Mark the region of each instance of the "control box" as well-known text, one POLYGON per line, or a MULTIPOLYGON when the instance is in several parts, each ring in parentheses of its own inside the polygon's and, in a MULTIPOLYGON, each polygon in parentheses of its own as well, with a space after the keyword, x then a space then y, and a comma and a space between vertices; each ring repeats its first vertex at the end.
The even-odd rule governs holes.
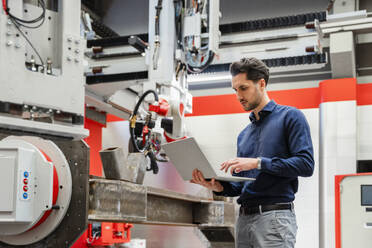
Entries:
POLYGON ((345 175, 336 176, 336 244, 336 248, 358 247, 359 248, 370 248, 372 243, 372 173, 363 173, 359 174, 345 175))
POLYGON ((9 222, 13 223, 18 222, 24 223, 25 222, 31 222, 33 218, 34 197, 34 177, 35 151, 19 147, 17 148, 0 148, 0 222, 9 222))

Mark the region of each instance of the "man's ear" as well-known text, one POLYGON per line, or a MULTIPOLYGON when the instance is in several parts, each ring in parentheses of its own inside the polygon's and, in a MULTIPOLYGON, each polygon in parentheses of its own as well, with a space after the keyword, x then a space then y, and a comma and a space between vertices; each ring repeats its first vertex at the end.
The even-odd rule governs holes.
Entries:
POLYGON ((262 88, 266 88, 266 83, 265 79, 261 78, 260 81, 260 87, 262 88))

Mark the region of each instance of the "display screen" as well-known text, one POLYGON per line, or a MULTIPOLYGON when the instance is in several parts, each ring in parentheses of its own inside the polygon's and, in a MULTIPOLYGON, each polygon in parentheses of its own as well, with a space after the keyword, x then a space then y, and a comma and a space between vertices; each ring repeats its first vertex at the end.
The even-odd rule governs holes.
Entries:
POLYGON ((372 185, 361 185, 361 205, 364 206, 372 206, 372 185))

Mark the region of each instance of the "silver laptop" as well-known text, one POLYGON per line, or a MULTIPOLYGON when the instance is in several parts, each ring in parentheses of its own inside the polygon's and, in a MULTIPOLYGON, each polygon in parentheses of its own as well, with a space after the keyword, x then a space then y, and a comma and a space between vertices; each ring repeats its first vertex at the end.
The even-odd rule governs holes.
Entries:
POLYGON ((220 170, 218 165, 214 167, 212 166, 202 151, 193 137, 169 143, 163 144, 162 147, 172 163, 176 168, 178 172, 185 181, 192 180, 192 172, 195 168, 201 171, 206 179, 214 178, 221 181, 232 181, 236 182, 243 181, 256 180, 253 178, 241 177, 233 176, 229 173, 224 173, 226 172, 220 170))

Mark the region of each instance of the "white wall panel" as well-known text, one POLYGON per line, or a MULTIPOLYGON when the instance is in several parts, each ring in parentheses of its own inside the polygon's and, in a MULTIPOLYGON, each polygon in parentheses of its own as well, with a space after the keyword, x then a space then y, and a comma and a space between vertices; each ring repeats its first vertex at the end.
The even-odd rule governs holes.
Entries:
POLYGON ((357 111, 357 118, 358 136, 357 159, 360 160, 372 160, 372 105, 367 105, 365 106, 358 106, 357 111))
POLYGON ((198 143, 204 152, 206 156, 211 162, 213 165, 218 166, 223 162, 236 156, 237 146, 237 137, 240 131, 250 122, 249 118, 249 114, 245 113, 240 114, 217 115, 209 116, 199 116, 186 118, 187 136, 191 136, 195 137, 198 143))
POLYGON ((335 175, 356 173, 356 151, 357 143, 356 100, 350 101, 326 102, 320 105, 320 138, 319 142, 320 146, 320 153, 319 157, 320 167, 320 203, 319 207, 320 211, 320 248, 335 247, 335 196, 334 179, 335 175))

